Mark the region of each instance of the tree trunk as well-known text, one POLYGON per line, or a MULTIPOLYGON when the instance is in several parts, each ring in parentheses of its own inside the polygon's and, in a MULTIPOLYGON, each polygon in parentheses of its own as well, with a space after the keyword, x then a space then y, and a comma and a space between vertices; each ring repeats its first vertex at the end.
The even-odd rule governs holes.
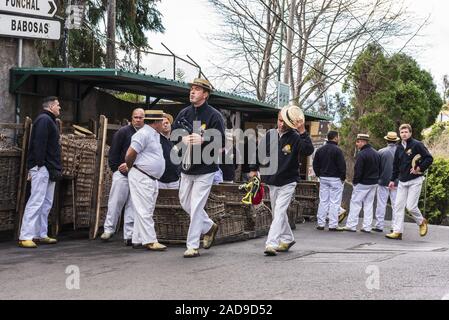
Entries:
POLYGON ((108 0, 108 16, 107 35, 108 39, 107 40, 106 65, 107 68, 115 68, 116 52, 115 46, 116 24, 116 0, 108 0))

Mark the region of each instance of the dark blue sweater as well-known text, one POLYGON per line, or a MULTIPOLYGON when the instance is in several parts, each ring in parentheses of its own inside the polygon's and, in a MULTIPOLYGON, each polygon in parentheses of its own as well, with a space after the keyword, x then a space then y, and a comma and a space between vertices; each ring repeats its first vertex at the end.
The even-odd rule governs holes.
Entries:
POLYGON ((170 158, 171 152, 173 148, 174 143, 161 134, 160 137, 160 142, 162 146, 164 159, 165 159, 165 169, 164 173, 159 180, 160 182, 165 183, 169 183, 173 182, 178 181, 180 176, 181 166, 173 163, 170 158))
POLYGON ((377 185, 379 180, 380 174, 380 156, 378 153, 371 145, 367 144, 360 151, 357 155, 355 164, 354 168, 354 172, 353 185, 361 184, 366 185, 377 185))
POLYGON ((317 150, 313 162, 313 168, 315 173, 317 177, 326 177, 339 178, 344 182, 346 178, 346 164, 342 150, 338 147, 337 143, 332 141, 328 141, 325 145, 317 150))
MULTIPOLYGON (((179 121, 180 119, 184 119, 193 127, 195 121, 199 121, 204 131, 203 136, 205 138, 205 142, 201 146, 201 153, 203 152, 204 148, 214 141, 212 137, 209 142, 210 135, 208 133, 208 129, 214 129, 219 131, 221 135, 221 141, 217 141, 220 149, 224 144, 225 139, 224 126, 224 122, 221 113, 206 102, 198 108, 191 105, 181 110, 174 122, 172 127, 172 131, 179 129, 183 129, 179 121)), ((219 154, 212 154, 212 157, 216 160, 211 164, 206 164, 201 156, 200 163, 192 165, 188 171, 182 170, 183 173, 190 175, 198 175, 212 173, 218 171, 219 154)), ((198 128, 194 128, 194 133, 199 133, 198 128)))
POLYGON ((27 168, 30 169, 36 166, 40 167, 44 166, 49 170, 62 171, 61 156, 60 135, 58 127, 56 123, 56 119, 55 115, 48 111, 44 111, 36 118, 33 124, 27 161, 27 168))
POLYGON ((277 169, 275 173, 271 175, 262 175, 262 181, 268 185, 272 185, 280 187, 291 183, 300 181, 299 169, 300 163, 300 156, 310 156, 315 151, 311 140, 307 132, 300 135, 296 130, 290 130, 288 131, 280 137, 276 129, 273 129, 268 131, 265 137, 261 141, 259 148, 265 149, 267 151, 266 155, 261 156, 265 159, 258 159, 258 165, 250 165, 251 170, 259 170, 259 168, 263 163, 266 167, 269 162, 270 155, 277 155, 277 169), (278 143, 278 147, 275 151, 270 142, 271 139, 277 139, 278 143))
POLYGON ((108 162, 110 167, 113 172, 116 172, 121 164, 125 163, 125 159, 126 153, 131 143, 132 136, 136 133, 136 129, 132 125, 128 125, 119 129, 114 135, 113 138, 110 149, 109 148, 108 162))
POLYGON ((423 175, 416 175, 410 174, 412 163, 413 158, 417 155, 421 155, 421 158, 417 165, 420 167, 421 172, 425 172, 430 166, 433 162, 433 158, 423 143, 417 140, 410 138, 407 142, 405 150, 401 143, 398 144, 395 155, 394 159, 393 168, 393 172, 392 176, 391 181, 394 181, 399 178, 399 181, 404 182, 410 181, 417 178, 423 175))

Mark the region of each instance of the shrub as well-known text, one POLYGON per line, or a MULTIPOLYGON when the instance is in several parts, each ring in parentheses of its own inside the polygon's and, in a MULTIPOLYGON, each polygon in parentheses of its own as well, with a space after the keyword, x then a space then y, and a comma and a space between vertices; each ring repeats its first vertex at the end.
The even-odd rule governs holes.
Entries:
POLYGON ((430 168, 427 174, 427 180, 424 185, 423 188, 420 201, 420 208, 431 224, 440 224, 449 214, 449 159, 436 158, 433 164, 430 168), (426 198, 426 203, 424 209, 424 202, 426 198), (427 186, 427 195, 426 192, 426 184, 427 186))

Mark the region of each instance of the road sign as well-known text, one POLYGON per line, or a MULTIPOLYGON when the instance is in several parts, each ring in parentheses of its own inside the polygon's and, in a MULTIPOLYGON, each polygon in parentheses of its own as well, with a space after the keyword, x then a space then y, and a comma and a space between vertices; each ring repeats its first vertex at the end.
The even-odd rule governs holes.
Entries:
POLYGON ((279 81, 278 84, 278 92, 277 106, 278 108, 282 108, 284 106, 289 104, 290 100, 290 88, 288 84, 283 83, 279 81))
POLYGON ((29 15, 33 15, 43 17, 53 17, 57 11, 57 7, 54 1, 55 0, 0 0, 0 11, 3 11, 18 14, 29 15))
POLYGON ((41 19, 26 17, 0 14, 0 35, 12 37, 38 39, 59 40, 61 33, 61 22, 54 20, 41 19))

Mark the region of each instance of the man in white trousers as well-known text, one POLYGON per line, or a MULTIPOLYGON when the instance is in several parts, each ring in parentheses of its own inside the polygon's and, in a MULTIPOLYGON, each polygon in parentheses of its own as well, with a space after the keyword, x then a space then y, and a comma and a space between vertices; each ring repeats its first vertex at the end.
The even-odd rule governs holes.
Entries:
POLYGON ((57 97, 52 96, 44 99, 42 105, 43 111, 35 120, 33 124, 33 129, 31 134, 27 165, 31 179, 31 195, 26 205, 22 221, 19 239, 19 246, 23 248, 37 248, 36 241, 40 244, 55 244, 58 240, 48 237, 48 216, 52 206, 56 181, 61 177, 62 166, 61 161, 61 149, 59 141, 60 136, 59 129, 56 122, 56 118, 60 115, 60 105, 57 97))
POLYGON ((338 132, 334 131, 330 131, 327 136, 328 142, 316 151, 313 162, 313 168, 316 176, 320 178, 320 201, 317 214, 317 230, 324 230, 326 223, 326 217, 329 216, 329 231, 344 231, 339 226, 339 216, 344 184, 346 177, 346 164, 342 150, 338 147, 339 137, 338 132))
POLYGON ((294 237, 288 220, 287 211, 297 185, 300 179, 299 172, 300 156, 309 156, 315 151, 309 135, 306 131, 304 126, 305 122, 304 115, 301 109, 296 106, 286 106, 278 113, 277 129, 269 130, 265 136, 261 140, 259 146, 259 150, 270 151, 270 154, 261 155, 258 151, 259 159, 258 164, 250 166, 251 170, 250 175, 252 177, 259 174, 259 168, 261 171, 262 181, 269 186, 270 193, 270 197, 273 219, 266 242, 264 254, 267 256, 274 256, 279 252, 287 252, 295 243, 294 237), (263 174, 263 168, 261 164, 271 164, 277 163, 274 174, 263 174))
POLYGON ((116 231, 119 218, 124 207, 125 207, 124 218, 124 228, 123 232, 124 242, 126 246, 132 246, 132 234, 134 218, 134 211, 129 191, 128 174, 128 169, 125 160, 126 153, 130 145, 132 136, 143 127, 145 114, 143 109, 137 108, 132 113, 131 124, 121 128, 114 134, 108 157, 108 162, 113 174, 112 184, 109 196, 108 205, 108 210, 104 225, 104 231, 100 238, 104 241, 108 241, 113 236, 116 231))
POLYGON ((174 122, 173 130, 180 129, 184 129, 187 133, 182 139, 183 145, 190 145, 192 149, 192 162, 189 164, 183 163, 181 174, 181 178, 179 196, 181 205, 186 212, 190 215, 190 223, 187 238, 187 249, 184 253, 184 258, 194 258, 199 256, 200 240, 202 234, 204 235, 203 240, 203 248, 208 249, 213 245, 218 228, 218 225, 211 220, 204 209, 213 183, 215 174, 218 170, 219 154, 219 150, 223 148, 225 136, 223 117, 217 110, 208 104, 208 100, 213 88, 209 81, 205 79, 197 78, 190 85, 190 99, 191 105, 181 110, 174 122), (212 143, 215 151, 212 155, 213 161, 204 161, 202 154, 204 149, 212 143), (208 129, 211 133, 213 131, 222 136, 216 141, 214 136, 212 141, 207 141, 204 137, 208 135, 208 129))
POLYGON ((158 180, 159 189, 179 189, 180 181, 180 172, 181 168, 179 164, 172 163, 171 155, 174 145, 174 144, 170 139, 171 131, 171 127, 173 123, 173 117, 169 114, 165 113, 163 118, 161 135, 160 139, 163 151, 165 162, 165 170, 163 176, 158 180))
POLYGON ((369 144, 369 135, 365 134, 357 134, 356 146, 359 151, 356 158, 356 162, 354 167, 353 190, 350 206, 350 210, 344 231, 355 232, 359 222, 359 216, 362 206, 364 214, 362 232, 370 233, 372 229, 373 214, 374 209, 373 205, 380 173, 380 157, 376 150, 369 144))
MULTIPOLYGON (((389 184, 392 174, 394 157, 399 139, 396 132, 388 132, 387 136, 383 137, 388 142, 388 146, 378 151, 381 160, 380 175, 377 191, 376 214, 375 212, 376 222, 373 231, 380 233, 384 231, 385 217, 387 202, 389 198, 393 212, 397 192, 396 188, 391 189, 389 188, 389 184)), ((394 184, 397 188, 398 183, 397 179, 394 184)))
POLYGON ((128 177, 131 200, 135 211, 132 239, 133 246, 137 246, 141 244, 143 248, 153 251, 165 251, 166 247, 158 242, 154 225, 153 214, 155 207, 158 194, 158 180, 163 174, 165 169, 165 165, 159 132, 161 131, 163 116, 163 111, 159 110, 145 110, 145 125, 132 137, 130 146, 126 154, 125 159, 129 172, 128 177))
POLYGON ((395 189, 395 180, 399 178, 399 183, 397 189, 397 194, 393 214, 393 232, 386 235, 387 238, 395 240, 402 240, 402 236, 404 228, 404 223, 405 209, 407 209, 419 227, 419 233, 422 237, 426 236, 428 231, 427 220, 423 217, 418 205, 419 200, 424 179, 423 175, 433 162, 433 158, 423 143, 412 138, 412 127, 408 124, 404 124, 400 126, 400 136, 402 141, 398 146, 395 154, 393 166, 393 172, 389 186, 391 189, 395 189))

